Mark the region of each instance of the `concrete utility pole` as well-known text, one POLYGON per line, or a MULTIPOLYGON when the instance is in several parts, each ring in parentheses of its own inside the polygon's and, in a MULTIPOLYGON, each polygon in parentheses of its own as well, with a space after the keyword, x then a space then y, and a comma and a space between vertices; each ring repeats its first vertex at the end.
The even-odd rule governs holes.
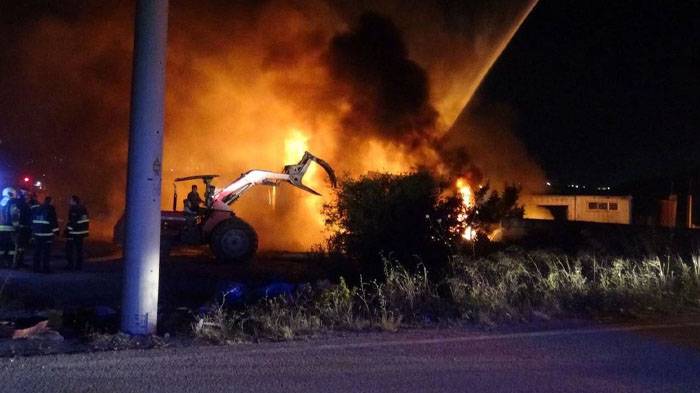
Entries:
POLYGON ((161 178, 164 112, 165 70, 167 40, 168 0, 138 0, 136 6, 134 52, 131 103, 126 210, 126 232, 124 258, 125 263, 121 328, 126 333, 140 335, 155 333, 157 322, 158 288, 159 281, 161 178))

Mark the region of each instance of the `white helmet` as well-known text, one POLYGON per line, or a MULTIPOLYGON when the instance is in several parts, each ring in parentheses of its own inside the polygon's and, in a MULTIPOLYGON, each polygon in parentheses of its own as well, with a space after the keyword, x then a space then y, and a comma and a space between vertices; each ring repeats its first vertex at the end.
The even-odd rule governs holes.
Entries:
POLYGON ((7 187, 3 189, 2 193, 2 197, 5 198, 15 198, 16 196, 16 191, 14 188, 10 187, 7 187))

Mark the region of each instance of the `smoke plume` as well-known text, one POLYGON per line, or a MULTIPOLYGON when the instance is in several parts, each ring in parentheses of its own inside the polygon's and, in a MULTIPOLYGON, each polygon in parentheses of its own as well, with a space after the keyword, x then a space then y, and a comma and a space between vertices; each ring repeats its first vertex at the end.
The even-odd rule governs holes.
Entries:
POLYGON ((373 13, 362 14, 356 26, 348 32, 336 35, 331 41, 328 56, 329 67, 332 78, 347 91, 350 108, 342 117, 342 126, 345 131, 361 137, 378 137, 414 146, 421 145, 434 131, 438 114, 430 102, 428 77, 424 69, 410 59, 401 33, 389 18, 373 13))

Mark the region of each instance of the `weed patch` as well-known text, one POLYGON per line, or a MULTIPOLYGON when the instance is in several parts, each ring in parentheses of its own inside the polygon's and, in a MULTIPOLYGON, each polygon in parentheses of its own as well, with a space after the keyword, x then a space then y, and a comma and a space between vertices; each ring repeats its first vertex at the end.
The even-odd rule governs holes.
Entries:
POLYGON ((544 252, 511 251, 496 253, 482 259, 459 255, 451 258, 449 271, 441 280, 435 281, 423 265, 411 271, 395 261, 384 259, 384 279, 349 285, 342 277, 337 284, 324 288, 300 287, 293 295, 261 300, 254 304, 231 310, 221 304, 198 319, 193 328, 196 336, 209 341, 224 343, 257 340, 285 340, 337 331, 381 330, 395 331, 404 326, 421 326, 464 321, 482 324, 493 324, 506 321, 526 321, 534 317, 603 316, 634 316, 652 313, 670 313, 700 306, 700 256, 695 256, 689 264, 678 258, 649 257, 637 260, 615 258, 603 260, 584 255, 576 257, 544 252))

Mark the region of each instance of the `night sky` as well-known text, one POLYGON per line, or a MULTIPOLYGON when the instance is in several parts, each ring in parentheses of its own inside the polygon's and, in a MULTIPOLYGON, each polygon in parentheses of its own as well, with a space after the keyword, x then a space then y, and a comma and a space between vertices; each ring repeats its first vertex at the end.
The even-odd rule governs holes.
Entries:
POLYGON ((552 180, 597 184, 630 182, 639 178, 662 177, 700 167, 700 116, 698 111, 700 86, 700 1, 548 1, 538 4, 493 69, 479 91, 481 109, 497 104, 510 106, 515 114, 515 130, 552 180))

